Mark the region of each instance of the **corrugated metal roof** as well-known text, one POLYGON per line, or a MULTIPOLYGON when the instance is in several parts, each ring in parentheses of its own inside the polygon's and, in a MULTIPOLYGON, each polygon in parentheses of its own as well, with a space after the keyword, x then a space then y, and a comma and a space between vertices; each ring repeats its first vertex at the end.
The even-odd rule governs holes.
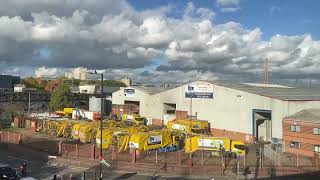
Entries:
POLYGON ((246 92, 260 95, 277 99, 289 101, 320 101, 320 88, 301 88, 293 87, 289 88, 285 87, 269 87, 257 86, 248 84, 238 83, 231 83, 220 81, 215 81, 214 84, 229 88, 238 90, 246 92))
POLYGON ((133 86, 133 88, 140 90, 152 95, 152 94, 156 94, 167 90, 175 88, 176 87, 161 87, 145 86, 133 86))
POLYGON ((103 91, 105 93, 110 93, 111 94, 121 89, 119 88, 121 87, 115 87, 107 86, 102 87, 104 88, 103 91))
POLYGON ((311 122, 320 123, 320 109, 305 109, 307 110, 303 110, 297 113, 292 115, 285 118, 283 119, 286 120, 295 120, 300 121, 311 122))
MULTIPOLYGON (((271 84, 265 85, 261 84, 232 82, 228 81, 210 81, 198 80, 205 82, 221 86, 228 88, 246 92, 263 96, 282 100, 289 101, 320 101, 320 88, 313 87, 311 88, 305 88, 289 87, 278 85, 271 84)), ((163 87, 143 86, 132 86, 132 88, 135 88, 150 94, 156 94, 168 90, 181 86, 186 84, 182 84, 178 86, 163 87)))

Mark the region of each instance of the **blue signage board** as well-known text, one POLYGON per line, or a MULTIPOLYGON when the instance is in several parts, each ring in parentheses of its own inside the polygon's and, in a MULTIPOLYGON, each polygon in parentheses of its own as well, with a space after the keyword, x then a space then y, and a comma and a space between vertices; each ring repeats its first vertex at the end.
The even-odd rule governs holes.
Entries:
POLYGON ((185 97, 188 98, 198 98, 213 99, 213 86, 209 84, 207 85, 206 83, 205 85, 201 84, 191 85, 193 84, 190 84, 186 85, 185 97))

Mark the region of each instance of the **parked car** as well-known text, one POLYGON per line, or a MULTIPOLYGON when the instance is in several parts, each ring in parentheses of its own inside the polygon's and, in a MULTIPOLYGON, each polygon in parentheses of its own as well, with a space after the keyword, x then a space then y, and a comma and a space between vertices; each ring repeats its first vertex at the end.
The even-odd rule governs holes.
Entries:
POLYGON ((14 180, 18 179, 18 177, 17 173, 10 165, 4 164, 0 164, 0 180, 14 180))

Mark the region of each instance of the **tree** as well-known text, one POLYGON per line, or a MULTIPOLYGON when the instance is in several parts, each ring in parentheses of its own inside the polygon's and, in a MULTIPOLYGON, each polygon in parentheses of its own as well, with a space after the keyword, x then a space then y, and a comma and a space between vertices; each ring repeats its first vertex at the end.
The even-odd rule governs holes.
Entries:
POLYGON ((39 90, 44 90, 46 85, 47 85, 48 81, 44 80, 45 79, 39 78, 28 77, 21 80, 22 84, 25 84, 27 88, 35 88, 39 90))
MULTIPOLYGON (((126 83, 125 85, 123 82, 115 80, 104 80, 103 82, 104 86, 115 87, 126 87, 126 83)), ((79 85, 94 85, 92 84, 100 85, 101 83, 101 81, 99 80, 83 80, 79 82, 79 85)))
POLYGON ((72 94, 68 85, 64 83, 63 83, 59 85, 56 90, 52 93, 49 105, 51 109, 56 110, 62 110, 63 108, 72 106, 72 102, 70 100, 70 96, 71 98, 72 94))

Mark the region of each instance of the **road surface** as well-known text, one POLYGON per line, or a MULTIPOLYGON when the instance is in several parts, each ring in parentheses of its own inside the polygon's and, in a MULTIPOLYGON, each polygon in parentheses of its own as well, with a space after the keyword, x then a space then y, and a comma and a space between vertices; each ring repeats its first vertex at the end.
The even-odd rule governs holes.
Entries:
MULTIPOLYGON (((75 167, 64 167, 47 164, 48 155, 43 152, 35 151, 20 145, 6 144, 0 143, 0 163, 8 164, 17 169, 23 162, 27 162, 27 168, 28 176, 41 180, 52 180, 54 174, 58 175, 59 179, 62 175, 63 179, 69 179, 70 174, 77 179, 81 180, 84 172, 86 172, 86 179, 94 179, 94 172, 92 169, 88 169, 75 167)), ((185 177, 179 176, 157 176, 153 177, 149 174, 140 174, 133 172, 114 171, 105 169, 103 175, 103 179, 111 179, 142 180, 149 180, 153 179, 162 180, 169 179, 167 180, 184 179, 198 179, 209 180, 213 179, 213 178, 185 177)), ((224 177, 214 178, 216 180, 223 179, 227 180, 232 178, 224 177)))

